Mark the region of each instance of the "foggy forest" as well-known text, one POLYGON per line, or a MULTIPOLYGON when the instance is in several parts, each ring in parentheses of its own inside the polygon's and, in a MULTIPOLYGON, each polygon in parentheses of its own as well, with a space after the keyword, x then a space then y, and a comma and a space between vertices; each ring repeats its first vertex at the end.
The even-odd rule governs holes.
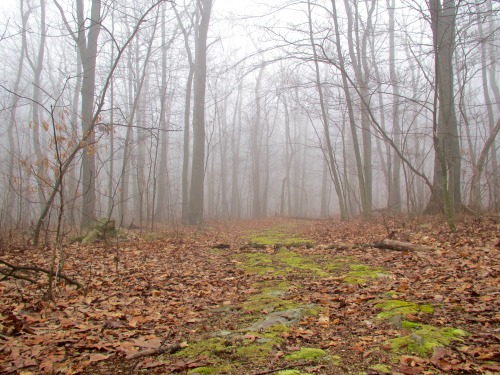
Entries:
POLYGON ((444 211, 451 220, 456 210, 499 210, 498 144, 500 93, 498 82, 498 30, 499 4, 494 1, 296 1, 251 2, 239 1, 111 1, 21 0, 4 5, 0 45, 2 59, 1 84, 0 227, 50 229, 61 219, 65 225, 85 227, 100 217, 114 218, 119 225, 144 227, 171 222, 198 224, 205 220, 275 216, 348 218, 383 210, 413 214, 444 211))
POLYGON ((389 374, 500 374, 500 83, 500 1, 489 0, 0 0, 0 361, 0 374, 377 375, 389 374))

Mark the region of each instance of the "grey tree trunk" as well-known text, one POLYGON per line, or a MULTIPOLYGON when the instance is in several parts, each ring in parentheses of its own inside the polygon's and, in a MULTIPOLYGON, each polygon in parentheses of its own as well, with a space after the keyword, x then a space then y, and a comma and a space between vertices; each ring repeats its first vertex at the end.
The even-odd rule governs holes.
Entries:
MULTIPOLYGON (((491 149, 491 156, 490 154, 492 177, 492 190, 493 202, 491 202, 490 207, 497 211, 500 211, 500 168, 498 164, 499 156, 499 151, 495 140, 494 139, 491 149)), ((494 97, 497 104, 497 111, 500 111, 500 89, 496 78, 497 72, 497 62, 498 46, 494 43, 489 43, 489 56, 490 60, 488 72, 489 74, 489 80, 494 97)), ((487 0, 486 5, 489 12, 493 15, 492 0, 487 0)), ((489 35, 493 35, 494 26, 491 22, 488 31, 489 35)), ((493 129, 493 123, 490 123, 490 129, 493 129)))
POLYGON ((184 121, 183 144, 182 180, 182 210, 181 219, 183 223, 188 224, 189 222, 189 194, 190 190, 189 183, 190 159, 190 138, 191 116, 191 100, 193 84, 193 79, 195 71, 195 65, 189 43, 189 34, 184 25, 175 5, 174 4, 173 8, 184 39, 184 43, 189 65, 189 70, 186 85, 184 108, 184 121))
POLYGON ((240 150, 241 138, 242 112, 243 78, 239 83, 237 98, 234 111, 233 118, 232 138, 231 143, 232 152, 231 183, 231 205, 230 214, 232 218, 240 218, 241 214, 241 205, 239 187, 240 150))
MULTIPOLYGON (((348 23, 348 30, 347 34, 349 55, 354 71, 359 94, 362 98, 361 111, 361 124, 363 145, 363 160, 357 160, 358 177, 360 198, 362 211, 365 217, 369 217, 371 212, 372 198, 372 153, 370 123, 369 115, 370 109, 368 106, 369 98, 368 84, 369 74, 369 70, 367 62, 367 40, 372 28, 371 22, 371 18, 375 9, 376 1, 372 0, 371 5, 367 10, 367 23, 360 41, 359 31, 361 27, 359 19, 359 12, 357 8, 357 2, 354 3, 355 7, 355 12, 353 13, 348 0, 344 0, 348 23)), ((356 154, 356 147, 360 147, 355 145, 354 148, 356 154)), ((335 17, 335 22, 338 22, 337 17, 335 17)), ((352 100, 346 96, 346 100, 352 100)), ((354 138, 357 143, 357 136, 354 138)))
POLYGON ((262 136, 261 121, 261 111, 260 90, 263 73, 265 68, 265 64, 262 64, 258 75, 255 90, 255 116, 251 130, 251 144, 252 166, 252 217, 257 218, 262 216, 261 167, 262 136))
POLYGON ((168 73, 167 64, 167 52, 174 39, 172 37, 167 43, 166 36, 166 10, 164 5, 161 11, 162 48, 161 71, 161 75, 162 79, 160 97, 161 95, 160 112, 160 132, 159 136, 160 148, 160 160, 158 170, 156 173, 157 179, 155 190, 157 194, 156 204, 153 211, 153 222, 158 221, 163 222, 167 220, 168 216, 168 202, 170 194, 170 184, 168 178, 168 162, 167 164, 168 155, 169 133, 168 134, 171 111, 171 101, 173 94, 168 94, 168 82, 167 78, 168 73))
POLYGON ((35 62, 28 59, 33 70, 33 97, 32 112, 33 144, 36 158, 34 169, 38 185, 38 203, 42 208, 46 201, 44 193, 45 188, 49 185, 47 170, 48 166, 46 162, 47 156, 43 154, 41 144, 42 143, 41 126, 45 125, 40 113, 41 97, 42 90, 41 77, 44 64, 44 60, 46 44, 46 34, 47 30, 46 19, 46 9, 45 0, 40 0, 40 38, 35 62))
POLYGON ((200 22, 196 31, 195 56, 195 64, 193 110, 193 152, 189 206, 189 224, 198 225, 203 222, 204 189, 205 159, 205 101, 207 70, 207 39, 212 7, 212 0, 198 0, 197 4, 200 14, 200 22))
POLYGON ((332 6, 332 16, 335 30, 337 55, 341 72, 342 82, 342 86, 344 93, 347 107, 352 140, 353 148, 356 164, 357 175, 361 201, 361 208, 364 215, 369 215, 370 210, 367 204, 367 199, 365 185, 364 171, 357 131, 356 121, 354 111, 353 105, 345 67, 346 67, 344 56, 341 47, 340 34, 337 10, 335 0, 331 0, 332 6))
MULTIPOLYGON (((14 133, 16 126, 17 109, 19 98, 17 95, 13 95, 10 107, 9 121, 7 133, 9 145, 9 160, 8 171, 9 185, 6 200, 7 204, 6 209, 6 227, 14 226, 16 215, 18 222, 21 218, 21 210, 16 210, 16 202, 18 202, 18 207, 21 207, 21 201, 17 196, 16 188, 19 189, 20 185, 16 181, 14 169, 16 156, 18 152, 18 148, 15 140, 14 133)), ((21 36, 21 48, 17 68, 17 75, 12 90, 15 93, 19 92, 20 85, 23 74, 25 61, 25 54, 27 46, 27 24, 31 11, 30 6, 26 11, 24 8, 24 0, 20 0, 20 10, 22 19, 21 24, 22 29, 21 36)))
POLYGON ((98 39, 100 31, 101 15, 101 0, 92 0, 91 11, 89 20, 90 24, 86 26, 86 20, 83 0, 77 0, 76 3, 78 27, 77 34, 77 45, 80 51, 82 61, 83 75, 81 92, 82 98, 82 107, 81 111, 82 131, 86 139, 86 146, 83 150, 82 163, 82 194, 83 198, 82 217, 81 224, 82 228, 88 227, 95 219, 96 197, 96 186, 95 182, 96 176, 95 156, 96 150, 93 119, 94 115, 94 100, 96 81, 96 64, 98 48, 98 39))
MULTIPOLYGON (((390 78, 392 89, 392 117, 394 142, 399 148, 401 143, 401 134, 399 114, 399 78, 397 74, 395 56, 396 49, 395 44, 395 0, 387 0, 387 5, 389 17, 389 62, 390 78)), ((398 155, 395 153, 391 164, 393 169, 392 170, 388 198, 388 208, 397 212, 401 211, 402 206, 400 186, 401 184, 401 160, 398 155)))
POLYGON ((458 135, 458 127, 455 110, 453 83, 453 55, 455 47, 455 34, 456 8, 454 0, 444 0, 441 5, 441 0, 429 0, 428 4, 431 17, 431 26, 433 34, 435 65, 435 86, 434 133, 435 162, 434 167, 433 193, 426 209, 427 213, 445 211, 450 227, 454 229, 454 212, 461 204, 460 177, 461 173, 461 159, 458 135))

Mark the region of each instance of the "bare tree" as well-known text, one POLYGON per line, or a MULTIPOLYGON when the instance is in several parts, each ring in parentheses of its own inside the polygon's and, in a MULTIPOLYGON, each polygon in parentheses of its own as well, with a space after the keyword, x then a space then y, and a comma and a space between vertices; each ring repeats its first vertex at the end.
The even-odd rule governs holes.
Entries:
POLYGON ((454 210, 461 205, 460 177, 461 173, 461 159, 458 135, 458 128, 455 110, 453 82, 453 55, 455 47, 455 38, 456 8, 454 0, 433 0, 429 0, 428 5, 433 36, 433 49, 435 61, 435 89, 433 119, 433 131, 435 156, 433 189, 433 193, 426 209, 427 213, 445 210, 450 227, 454 229, 454 210))
POLYGON ((207 40, 211 14, 212 10, 212 0, 197 0, 197 6, 199 10, 200 18, 199 24, 196 31, 195 48, 195 61, 193 111, 193 153, 191 175, 191 181, 189 205, 189 223, 197 225, 201 224, 203 220, 204 186, 205 162, 205 101, 207 70, 207 40))

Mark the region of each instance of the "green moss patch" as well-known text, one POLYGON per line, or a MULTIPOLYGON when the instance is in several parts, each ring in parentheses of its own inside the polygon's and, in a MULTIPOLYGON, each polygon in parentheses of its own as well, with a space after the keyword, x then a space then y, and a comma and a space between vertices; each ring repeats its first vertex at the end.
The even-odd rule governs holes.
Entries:
POLYGON ((277 272, 276 271, 276 267, 273 264, 273 259, 270 254, 260 253, 248 253, 244 254, 243 263, 243 268, 246 273, 263 275, 277 272))
POLYGON ((217 370, 215 368, 211 367, 200 367, 188 371, 187 375, 208 375, 216 373, 217 370))
POLYGON ((279 249, 279 250, 276 254, 277 259, 284 264, 287 271, 297 270, 308 271, 309 274, 312 273, 316 274, 317 276, 324 277, 328 276, 328 273, 322 270, 321 268, 316 262, 309 258, 301 256, 295 252, 283 247, 279 249))
POLYGON ((230 372, 232 369, 232 367, 228 365, 221 365, 223 366, 218 366, 214 367, 210 366, 205 366, 199 367, 192 369, 187 372, 188 375, 206 375, 224 373, 230 372))
POLYGON ((376 309, 382 310, 377 316, 378 319, 388 319, 392 318, 396 316, 405 316, 409 314, 413 314, 422 313, 430 314, 434 312, 434 309, 432 305, 423 304, 419 304, 411 302, 400 300, 386 300, 375 305, 376 309))
POLYGON ((346 275, 344 281, 350 284, 363 284, 371 280, 381 278, 379 277, 387 276, 388 273, 382 268, 378 267, 372 267, 367 265, 357 264, 352 264, 348 267, 350 267, 350 271, 346 275))
POLYGON ((299 247, 303 246, 310 247, 314 246, 313 241, 290 235, 288 232, 288 228, 280 226, 279 226, 254 234, 250 237, 249 246, 259 248, 272 246, 279 247, 283 246, 288 247, 299 247))
POLYGON ((261 362, 266 359, 268 355, 272 352, 274 348, 283 344, 284 340, 282 336, 283 333, 289 330, 287 326, 283 324, 278 324, 267 328, 266 332, 263 333, 259 332, 249 332, 244 336, 248 339, 244 340, 243 344, 236 349, 235 353, 240 360, 242 359, 246 362, 253 362, 251 363, 261 362))
POLYGON ((234 348, 227 341, 220 338, 210 338, 210 339, 199 341, 191 344, 187 347, 180 351, 174 354, 174 356, 186 357, 193 358, 204 355, 215 356, 222 353, 230 353, 234 348))
POLYGON ((407 335, 389 340, 389 342, 393 351, 413 354, 424 357, 430 355, 435 347, 441 347, 450 345, 454 341, 462 341, 462 338, 468 334, 467 332, 460 329, 450 327, 440 328, 428 325, 406 321, 402 321, 402 327, 406 330, 412 332, 407 335))
POLYGON ((286 356, 285 355, 285 360, 289 361, 304 360, 315 360, 319 359, 324 358, 328 355, 327 354, 324 350, 315 348, 303 348, 299 350, 286 356))
POLYGON ((280 298, 275 294, 271 291, 263 293, 250 297, 246 302, 242 304, 242 310, 246 312, 253 313, 261 312, 265 310, 268 312, 285 310, 297 307, 298 305, 292 301, 280 298))

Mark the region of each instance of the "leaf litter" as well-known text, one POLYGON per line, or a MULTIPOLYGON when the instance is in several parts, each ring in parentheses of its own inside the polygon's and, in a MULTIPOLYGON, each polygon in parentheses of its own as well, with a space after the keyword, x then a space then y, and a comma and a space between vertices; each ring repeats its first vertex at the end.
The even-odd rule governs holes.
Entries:
MULTIPOLYGON (((449 373, 492 374, 500 372, 500 228, 498 217, 460 218, 458 232, 451 234, 440 217, 405 218, 385 217, 369 221, 304 220, 272 219, 231 223, 213 223, 204 228, 179 227, 161 232, 150 241, 137 233, 130 241, 87 245, 67 244, 64 273, 85 286, 81 289, 59 283, 54 301, 43 301, 43 289, 24 280, 9 278, 0 282, 0 372, 26 374, 49 373, 196 373, 196 368, 223 374, 256 374, 282 370, 321 374, 349 373, 442 374, 449 373), (449 340, 426 355, 392 348, 390 342, 406 335, 415 342, 421 339, 417 331, 407 330, 408 326, 434 327, 432 332, 450 329, 468 333, 459 340, 449 340), (316 306, 314 313, 305 315, 293 326, 273 332, 239 332, 244 328, 286 306, 316 306), (202 353, 196 356, 179 356, 173 353, 213 337, 218 332, 228 332, 216 355, 202 353), (433 247, 434 252, 390 251, 369 246, 386 238, 433 247), (288 250, 270 244, 256 249, 247 247, 251 234, 264 233, 278 227, 285 234, 278 236, 288 250), (433 306, 426 310, 406 310, 387 319, 377 319, 382 301, 402 301, 410 306, 433 306), (273 272, 252 272, 244 266, 245 253, 266 255, 273 272), (303 359, 293 364, 286 360, 305 348, 323 350, 332 361, 303 359), (237 353, 248 352, 261 340, 266 345, 270 339, 262 361, 238 358, 237 353), (254 309, 243 308, 261 295, 272 295, 274 284, 278 302, 254 309), (356 274, 355 282, 347 282, 352 269, 372 272, 366 278, 356 274), (298 248, 282 240, 288 234, 298 248), (307 247, 296 238, 307 238, 307 247), (308 266, 299 268, 300 259, 308 266)), ((1 247, 0 258, 12 264, 48 267, 49 250, 12 243, 1 247)))

